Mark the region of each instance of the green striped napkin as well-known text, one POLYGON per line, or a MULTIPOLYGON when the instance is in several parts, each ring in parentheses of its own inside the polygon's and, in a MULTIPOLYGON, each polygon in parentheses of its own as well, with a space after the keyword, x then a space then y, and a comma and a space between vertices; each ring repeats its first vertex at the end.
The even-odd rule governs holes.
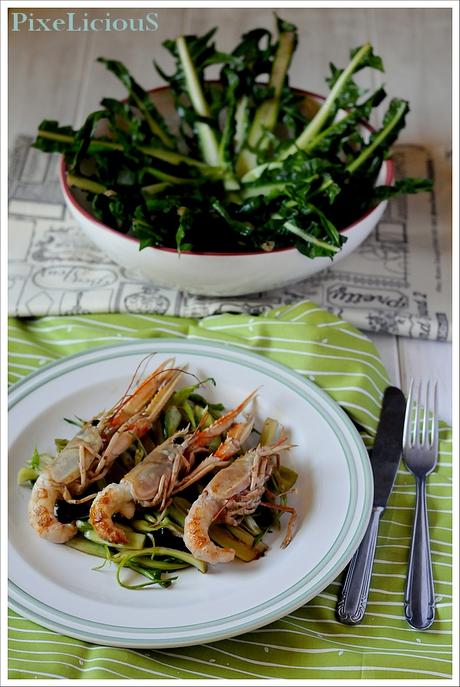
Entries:
MULTIPOLYGON (((279 678, 290 679, 436 679, 451 677, 451 611, 452 605, 451 550, 451 430, 442 425, 438 467, 428 481, 428 503, 437 607, 436 621, 428 632, 417 632, 405 622, 402 603, 409 550, 415 493, 413 478, 401 464, 389 505, 381 523, 367 614, 360 626, 344 626, 335 620, 335 607, 341 580, 337 580, 305 606, 273 624, 241 636, 203 646, 151 651, 138 651, 93 645, 46 630, 10 611, 9 620, 9 679, 57 678, 108 679, 202 679, 206 678, 241 679, 279 678)), ((258 317, 230 314, 207 317, 201 320, 134 314, 45 317, 38 320, 10 320, 9 382, 16 382, 26 374, 62 356, 93 347, 152 337, 175 337, 229 342, 290 366, 326 390, 362 429, 363 440, 371 446, 378 420, 382 393, 389 380, 374 345, 354 327, 307 301, 295 306, 278 308, 258 317)))

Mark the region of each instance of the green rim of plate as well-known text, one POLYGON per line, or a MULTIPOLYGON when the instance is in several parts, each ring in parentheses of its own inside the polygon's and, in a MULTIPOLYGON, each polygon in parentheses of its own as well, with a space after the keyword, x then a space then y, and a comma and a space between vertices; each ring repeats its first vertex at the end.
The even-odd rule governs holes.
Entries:
MULTIPOLYGON (((189 645, 219 640, 258 628, 285 616, 310 600, 329 584, 346 566, 360 542, 367 526, 372 505, 373 489, 372 473, 366 449, 358 432, 345 412, 328 394, 310 381, 288 367, 254 353, 241 350, 235 346, 219 342, 160 339, 154 341, 158 352, 172 354, 203 355, 204 352, 211 357, 245 366, 274 379, 291 390, 312 406, 328 424, 340 443, 345 456, 349 472, 350 486, 348 508, 340 532, 320 562, 292 586, 263 603, 237 614, 212 621, 176 627, 140 628, 117 626, 117 634, 110 635, 113 625, 96 622, 60 611, 31 596, 9 579, 9 604, 15 611, 44 626, 68 636, 95 643, 103 642, 107 645, 142 648, 158 648, 189 645), (342 544, 344 534, 355 514, 351 507, 356 501, 356 488, 357 466, 351 458, 350 446, 339 428, 334 425, 334 415, 338 415, 347 427, 356 452, 354 456, 363 472, 363 505, 359 522, 348 545, 327 575, 321 578, 312 586, 307 586, 322 567, 328 564, 342 544), (331 412, 331 416, 315 402, 315 395, 320 397, 331 412), (221 626, 243 618, 247 619, 231 628, 221 626), (274 603, 279 603, 287 597, 285 604, 269 613, 274 603), (69 622, 77 620, 81 622, 81 629, 69 626, 69 622), (176 633, 177 637, 167 638, 161 635, 176 633), (282 372, 282 380, 276 372, 282 372), (307 394, 307 390, 313 393, 313 397, 307 394), (99 634, 90 630, 99 630, 99 634)), ((33 372, 10 387, 9 394, 9 410, 45 383, 83 367, 117 358, 152 353, 151 344, 143 339, 107 347, 96 347, 59 359, 33 372)))

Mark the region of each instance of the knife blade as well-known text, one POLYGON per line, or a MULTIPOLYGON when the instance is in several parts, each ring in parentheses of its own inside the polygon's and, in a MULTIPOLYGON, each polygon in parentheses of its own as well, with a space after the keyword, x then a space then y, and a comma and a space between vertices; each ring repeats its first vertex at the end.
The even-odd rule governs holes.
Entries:
POLYGON ((396 387, 388 386, 384 393, 381 412, 373 449, 370 455, 370 459, 374 482, 374 498, 371 516, 366 532, 361 543, 350 562, 337 607, 337 618, 344 624, 357 624, 363 619, 366 609, 380 518, 385 509, 394 484, 402 452, 402 443, 406 403, 402 391, 396 387))

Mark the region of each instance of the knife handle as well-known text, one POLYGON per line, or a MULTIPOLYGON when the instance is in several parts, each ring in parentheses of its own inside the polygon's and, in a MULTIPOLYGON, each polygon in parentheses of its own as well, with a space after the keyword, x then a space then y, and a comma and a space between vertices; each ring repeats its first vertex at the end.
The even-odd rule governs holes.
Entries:
POLYGON ((383 507, 374 507, 371 516, 366 532, 360 545, 350 562, 340 598, 337 607, 337 614, 340 621, 346 624, 356 624, 362 621, 366 609, 376 545, 380 517, 384 509, 383 507))

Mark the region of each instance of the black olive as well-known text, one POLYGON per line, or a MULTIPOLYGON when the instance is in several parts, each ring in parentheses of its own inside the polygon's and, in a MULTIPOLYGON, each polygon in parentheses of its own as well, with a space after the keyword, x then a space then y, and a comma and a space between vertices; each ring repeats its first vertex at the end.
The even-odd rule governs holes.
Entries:
POLYGON ((155 540, 155 546, 162 546, 168 548, 172 548, 181 550, 188 551, 181 537, 176 535, 167 528, 161 528, 153 533, 155 540))
POLYGON ((54 513, 55 517, 62 523, 68 523, 80 518, 88 516, 91 503, 90 501, 80 504, 72 504, 68 503, 64 500, 60 500, 55 503, 54 513))

